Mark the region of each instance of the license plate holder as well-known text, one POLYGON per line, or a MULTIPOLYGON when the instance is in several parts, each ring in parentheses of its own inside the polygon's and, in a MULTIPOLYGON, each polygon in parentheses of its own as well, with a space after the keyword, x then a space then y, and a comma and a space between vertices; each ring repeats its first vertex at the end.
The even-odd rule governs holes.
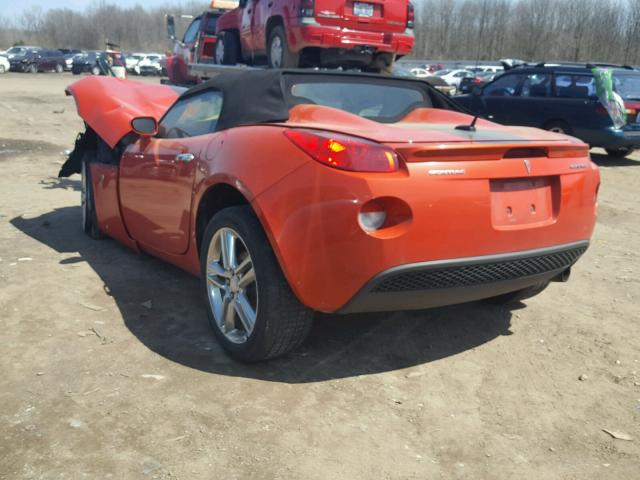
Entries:
POLYGON ((353 12, 354 16, 367 17, 373 17, 374 11, 374 5, 369 3, 358 2, 354 2, 353 7, 353 12))
POLYGON ((491 199, 491 211, 493 228, 504 230, 528 228, 549 224, 555 222, 559 192, 559 181, 557 177, 534 177, 536 178, 500 179, 490 181, 491 199))

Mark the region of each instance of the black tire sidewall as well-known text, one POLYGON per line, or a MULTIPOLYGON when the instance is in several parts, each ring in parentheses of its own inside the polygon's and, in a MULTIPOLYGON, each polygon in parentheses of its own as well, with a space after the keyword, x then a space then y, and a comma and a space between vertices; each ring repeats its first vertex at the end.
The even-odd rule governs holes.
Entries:
POLYGON ((94 196, 93 185, 90 168, 89 154, 86 154, 82 161, 84 174, 84 179, 82 180, 85 184, 85 205, 80 207, 85 209, 84 215, 83 230, 88 236, 94 239, 101 239, 103 236, 98 227, 94 196))
POLYGON ((274 324, 275 316, 282 314, 278 306, 273 304, 274 299, 277 303, 286 294, 292 295, 281 271, 275 255, 259 221, 249 205, 225 208, 217 213, 210 221, 204 233, 200 252, 201 288, 207 311, 207 316, 217 338, 231 357, 243 362, 254 362, 268 358, 270 347, 275 341, 276 329, 274 324), (236 344, 227 339, 218 326, 209 302, 206 275, 206 265, 208 249, 215 233, 223 227, 231 228, 240 236, 251 256, 255 271, 258 291, 258 307, 254 328, 246 343, 236 344))
POLYGON ((267 59, 269 68, 275 68, 271 56, 271 45, 273 40, 277 35, 280 39, 282 44, 282 53, 281 64, 279 68, 283 69, 290 68, 294 68, 298 67, 298 55, 290 51, 283 26, 277 25, 271 31, 268 38, 267 47, 267 59))
POLYGON ((632 148, 625 147, 621 147, 619 148, 609 149, 605 149, 605 150, 609 156, 616 158, 624 158, 632 154, 635 150, 632 148))

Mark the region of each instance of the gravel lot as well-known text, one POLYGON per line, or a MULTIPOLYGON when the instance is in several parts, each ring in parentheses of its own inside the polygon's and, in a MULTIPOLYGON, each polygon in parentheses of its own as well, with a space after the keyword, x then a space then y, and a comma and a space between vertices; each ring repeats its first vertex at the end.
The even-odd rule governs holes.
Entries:
POLYGON ((570 283, 553 285, 546 292, 511 311, 479 303, 412 313, 317 317, 311 337, 299 351, 287 358, 256 366, 236 365, 221 352, 208 328, 195 277, 147 256, 134 254, 110 240, 94 242, 80 232, 79 177, 58 181, 56 173, 82 124, 63 88, 75 79, 69 74, 8 74, 0 76, 0 405, 0 479, 62 478, 299 479, 517 479, 638 479, 640 466, 640 313, 638 288, 640 223, 640 154, 629 160, 614 160, 594 151, 594 160, 601 166, 600 217, 592 247, 574 269, 570 283), (632 439, 615 439, 606 430, 632 439))

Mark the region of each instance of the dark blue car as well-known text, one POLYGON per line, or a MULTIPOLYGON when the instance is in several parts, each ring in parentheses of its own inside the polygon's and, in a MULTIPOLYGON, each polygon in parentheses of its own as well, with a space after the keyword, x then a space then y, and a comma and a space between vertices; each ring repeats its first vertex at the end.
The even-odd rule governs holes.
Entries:
POLYGON ((592 65, 541 65, 520 67, 508 71, 472 94, 455 97, 457 101, 472 112, 502 124, 537 127, 574 136, 594 147, 603 147, 610 156, 622 157, 627 156, 640 146, 640 72, 629 67, 613 67, 614 90, 624 99, 627 110, 627 124, 622 128, 615 128, 607 111, 598 100, 592 69, 592 65))

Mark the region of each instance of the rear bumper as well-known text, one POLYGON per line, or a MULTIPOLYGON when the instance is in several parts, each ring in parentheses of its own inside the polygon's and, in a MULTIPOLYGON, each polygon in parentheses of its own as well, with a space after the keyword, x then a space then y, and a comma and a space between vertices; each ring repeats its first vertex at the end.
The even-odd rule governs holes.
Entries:
POLYGON ((414 36, 411 30, 400 33, 388 33, 346 29, 330 26, 324 26, 314 22, 309 22, 291 27, 289 31, 289 43, 292 50, 297 51, 310 47, 331 48, 351 50, 357 47, 369 47, 378 53, 394 53, 400 55, 410 54, 414 44, 414 36))
MULTIPOLYGON (((552 209, 540 221, 509 226, 500 220, 505 207, 491 189, 491 180, 520 178, 527 175, 521 158, 499 161, 421 162, 407 163, 403 170, 390 174, 368 174, 339 171, 311 161, 258 195, 252 202, 267 232, 286 278, 299 300, 312 309, 325 312, 366 310, 393 309, 421 308, 436 304, 437 296, 452 293, 444 303, 459 303, 498 294, 539 282, 541 278, 507 279, 505 285, 493 285, 488 292, 480 284, 470 289, 432 292, 417 303, 410 302, 397 292, 385 298, 368 295, 381 279, 398 271, 437 267, 443 262, 496 261, 487 256, 502 255, 508 258, 514 252, 528 252, 586 241, 592 236, 596 215, 595 193, 600 180, 597 169, 586 157, 561 159, 551 158, 533 161, 533 170, 541 177, 556 175, 550 191, 552 209), (369 235, 359 226, 358 216, 363 205, 373 199, 395 200, 390 212, 403 202, 411 212, 411 218, 369 235), (460 169, 466 174, 458 176, 435 175, 431 169, 460 169), (358 295, 366 295, 374 306, 364 307, 358 295)), ((525 204, 514 198, 513 208, 523 216, 531 215, 525 204)), ((544 279, 554 276, 568 266, 562 263, 556 270, 538 272, 544 279)), ((447 286, 456 290, 459 285, 447 286)))
POLYGON ((588 248, 589 243, 584 241, 559 246, 514 253, 419 263, 395 267, 378 274, 371 280, 341 309, 339 313, 347 313, 430 308, 479 300, 519 290, 539 283, 548 281, 570 268, 588 248))
POLYGON ((595 132, 585 132, 583 140, 587 141, 591 146, 607 148, 625 147, 640 148, 640 124, 630 124, 621 129, 617 129, 613 127, 608 128, 595 132))

